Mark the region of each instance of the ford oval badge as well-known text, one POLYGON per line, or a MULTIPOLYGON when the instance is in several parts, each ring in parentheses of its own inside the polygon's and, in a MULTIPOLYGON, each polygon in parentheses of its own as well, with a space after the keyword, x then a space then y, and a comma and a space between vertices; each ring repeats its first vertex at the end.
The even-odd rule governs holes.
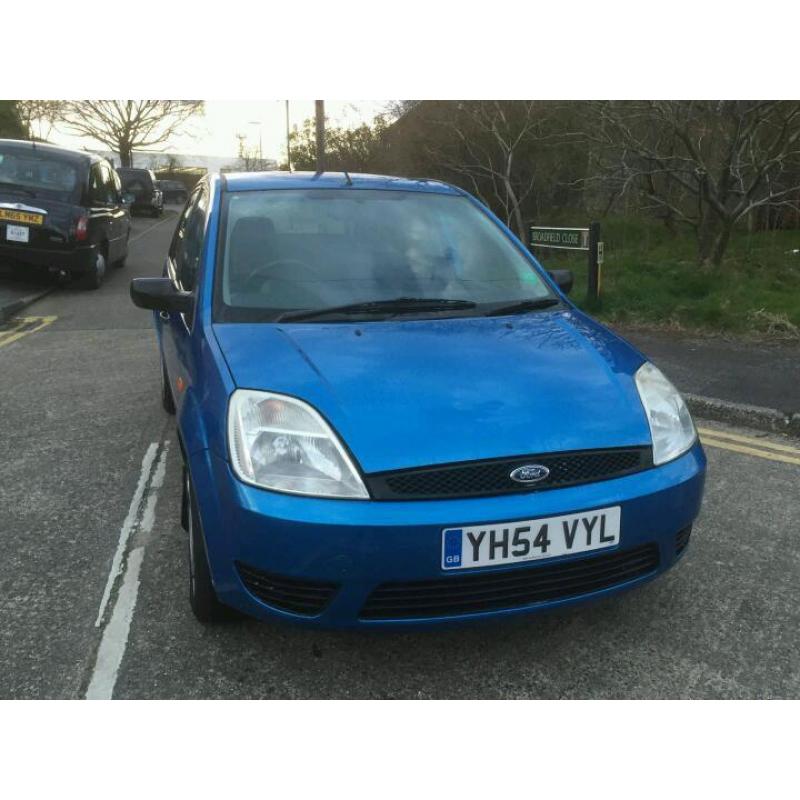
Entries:
POLYGON ((549 476, 550 471, 546 466, 537 464, 520 466, 514 469, 509 476, 513 481, 524 484, 536 483, 545 479, 549 476))

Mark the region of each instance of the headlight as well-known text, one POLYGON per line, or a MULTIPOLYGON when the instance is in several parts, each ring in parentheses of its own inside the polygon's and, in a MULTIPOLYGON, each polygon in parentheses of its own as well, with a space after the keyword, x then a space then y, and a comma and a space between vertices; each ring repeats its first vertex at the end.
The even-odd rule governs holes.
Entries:
POLYGON ((635 376, 636 385, 649 423, 652 439, 654 464, 658 465, 674 459, 689 449, 696 439, 696 433, 691 416, 681 395, 659 369, 649 362, 640 367, 635 376))
POLYGON ((236 390, 231 397, 228 415, 228 433, 231 461, 234 471, 241 480, 266 489, 297 494, 341 498, 368 498, 368 493, 353 463, 335 434, 321 416, 305 402, 284 395, 250 390, 236 390))

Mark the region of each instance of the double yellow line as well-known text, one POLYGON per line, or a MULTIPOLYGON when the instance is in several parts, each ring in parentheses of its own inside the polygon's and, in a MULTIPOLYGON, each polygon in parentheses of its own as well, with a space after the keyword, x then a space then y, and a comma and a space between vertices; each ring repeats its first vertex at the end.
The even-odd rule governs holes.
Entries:
POLYGON ((52 323, 58 318, 55 316, 43 316, 39 317, 21 317, 10 320, 6 325, 0 327, 0 348, 13 342, 31 333, 38 332, 52 323))
POLYGON ((775 461, 797 465, 800 465, 800 448, 772 442, 765 439, 755 438, 714 429, 699 427, 698 431, 703 445, 719 448, 775 461))

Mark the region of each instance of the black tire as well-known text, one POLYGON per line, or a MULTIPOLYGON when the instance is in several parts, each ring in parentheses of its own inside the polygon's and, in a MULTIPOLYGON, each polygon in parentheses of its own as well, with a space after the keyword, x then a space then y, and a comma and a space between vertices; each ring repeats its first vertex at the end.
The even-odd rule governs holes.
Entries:
POLYGON ((188 469, 184 465, 184 505, 187 510, 187 531, 189 562, 189 600, 192 611, 197 620, 204 624, 209 624, 234 620, 242 617, 239 613, 220 602, 214 589, 208 564, 207 553, 198 509, 188 469))
POLYGON ((173 415, 176 413, 176 407, 170 385, 168 376, 165 365, 162 357, 161 362, 161 394, 162 406, 167 413, 173 415))
POLYGON ((101 287, 105 274, 107 261, 106 250, 103 248, 98 248, 95 253, 95 260, 91 271, 82 276, 79 282, 80 288, 91 290, 97 290, 101 287))
POLYGON ((151 217, 155 218, 159 218, 162 214, 163 213, 163 209, 159 208, 154 208, 151 212, 151 217))

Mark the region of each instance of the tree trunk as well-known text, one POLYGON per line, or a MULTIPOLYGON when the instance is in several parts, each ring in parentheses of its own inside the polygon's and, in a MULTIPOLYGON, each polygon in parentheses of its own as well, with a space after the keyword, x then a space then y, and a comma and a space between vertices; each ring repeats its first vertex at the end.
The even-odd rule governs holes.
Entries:
POLYGON ((119 142, 119 152, 121 164, 122 167, 132 167, 132 150, 128 142, 119 142))
POLYGON ((729 243, 733 227, 732 223, 726 222, 716 239, 711 257, 712 264, 717 268, 721 264, 729 243))
POLYGON ((524 244, 527 240, 525 226, 519 201, 511 183, 510 177, 507 173, 503 178, 503 184, 506 192, 506 196, 511 208, 511 212, 516 230, 517 235, 524 244))
POLYGON ((698 243, 698 253, 701 266, 706 269, 720 266, 729 243, 733 228, 733 223, 729 220, 719 220, 716 216, 706 220, 699 230, 698 243))

